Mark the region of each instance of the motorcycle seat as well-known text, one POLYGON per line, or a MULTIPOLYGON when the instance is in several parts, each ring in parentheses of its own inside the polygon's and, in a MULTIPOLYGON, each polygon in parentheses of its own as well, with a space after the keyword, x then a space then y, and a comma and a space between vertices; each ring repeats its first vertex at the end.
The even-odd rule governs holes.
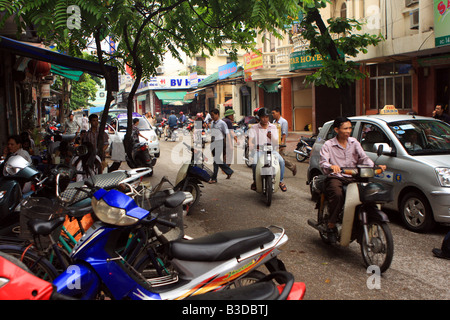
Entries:
POLYGON ((52 220, 32 219, 27 222, 28 227, 31 233, 35 235, 39 235, 46 236, 63 224, 65 220, 64 216, 52 220))
POLYGON ((222 261, 237 257, 241 254, 260 247, 270 242, 274 239, 274 235, 269 229, 262 227, 244 230, 238 230, 221 232, 191 240, 182 239, 171 242, 170 252, 172 257, 180 260, 195 261, 222 261))
MULTIPOLYGON (((96 175, 87 179, 96 186, 107 190, 118 186, 121 181, 129 177, 129 174, 125 171, 117 171, 109 173, 96 175)), ((74 182, 69 184, 65 191, 61 193, 62 198, 66 199, 71 204, 75 203, 88 197, 88 193, 75 189, 80 188, 85 184, 83 180, 78 182, 74 182)))

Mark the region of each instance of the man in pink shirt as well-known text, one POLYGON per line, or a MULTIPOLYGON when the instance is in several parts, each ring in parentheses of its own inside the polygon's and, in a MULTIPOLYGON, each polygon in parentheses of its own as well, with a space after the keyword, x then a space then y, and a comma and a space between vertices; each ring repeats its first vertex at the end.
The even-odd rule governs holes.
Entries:
MULTIPOLYGON (((330 216, 328 223, 327 235, 330 242, 335 244, 336 240, 335 226, 339 213, 342 209, 345 201, 345 195, 342 188, 355 180, 351 176, 341 173, 342 168, 354 168, 358 165, 374 166, 374 162, 367 156, 357 139, 351 137, 352 125, 349 119, 345 117, 339 117, 334 120, 333 127, 337 136, 325 142, 320 151, 320 166, 323 172, 329 176, 325 181, 325 190, 328 200, 330 216)), ((385 171, 386 166, 379 166, 385 171)))

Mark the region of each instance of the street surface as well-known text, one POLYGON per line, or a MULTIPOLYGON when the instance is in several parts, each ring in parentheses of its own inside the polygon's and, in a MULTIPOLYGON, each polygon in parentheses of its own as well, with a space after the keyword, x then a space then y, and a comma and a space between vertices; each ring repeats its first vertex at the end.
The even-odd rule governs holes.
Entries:
MULTIPOLYGON (((219 172, 217 184, 205 184, 199 203, 185 219, 185 233, 193 238, 221 231, 275 225, 285 228, 289 240, 279 257, 285 263, 287 270, 294 274, 296 281, 306 282, 306 300, 450 300, 449 260, 435 258, 431 251, 435 247, 440 247, 443 239, 449 228, 441 226, 429 234, 416 234, 405 229, 395 212, 387 212, 391 221, 390 225, 394 239, 394 258, 391 266, 381 277, 376 279, 364 267, 359 245, 355 242, 346 248, 336 248, 323 243, 317 231, 307 224, 308 218, 316 218, 315 204, 310 199, 309 188, 306 184, 306 172, 309 162, 299 163, 292 155, 299 135, 292 134, 288 139, 288 152, 298 171, 295 177, 286 168, 285 181, 288 191, 284 193, 280 190, 274 194, 271 207, 267 207, 262 195, 250 190, 252 179, 252 170, 244 164, 232 164, 234 173, 230 180, 226 180, 226 175, 219 172)), ((190 155, 181 142, 169 142, 160 139, 161 155, 154 169, 154 174, 150 179, 151 185, 156 185, 163 176, 167 176, 171 182, 175 182, 177 172, 183 160, 189 160, 190 155)), ((204 152, 209 155, 209 143, 204 152)), ((186 140, 189 144, 189 137, 179 137, 186 140)), ((208 168, 212 169, 211 156, 208 168)), ((238 147, 238 152, 242 154, 242 149, 238 147)), ((267 272, 264 266, 260 271, 267 272)))

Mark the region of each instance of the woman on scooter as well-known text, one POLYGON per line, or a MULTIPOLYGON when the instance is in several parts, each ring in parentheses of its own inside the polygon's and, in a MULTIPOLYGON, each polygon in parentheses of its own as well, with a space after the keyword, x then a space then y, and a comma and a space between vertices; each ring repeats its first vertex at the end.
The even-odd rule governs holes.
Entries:
MULTIPOLYGON (((256 190, 256 179, 255 175, 256 171, 256 165, 259 158, 263 151, 260 150, 259 147, 269 143, 273 146, 278 146, 278 131, 277 127, 273 124, 269 122, 269 111, 265 108, 260 108, 257 114, 260 120, 259 123, 252 126, 249 131, 249 146, 250 154, 255 152, 257 153, 253 156, 254 162, 252 165, 253 175, 253 182, 251 186, 251 190, 256 190)), ((274 150, 273 155, 277 156, 279 161, 280 169, 280 181, 279 185, 281 190, 286 193, 287 188, 283 181, 285 168, 285 161, 278 152, 274 150)))
MULTIPOLYGON (((320 166, 323 172, 328 176, 325 182, 325 192, 328 199, 330 216, 327 228, 327 235, 330 243, 336 243, 337 239, 335 226, 338 216, 344 205, 345 197, 343 187, 354 181, 351 176, 341 173, 341 169, 347 167, 355 168, 358 165, 374 166, 374 162, 367 156, 357 139, 351 137, 352 127, 351 121, 345 117, 337 117, 333 123, 333 127, 337 135, 333 138, 326 141, 320 151, 320 166)), ((381 164, 379 167, 384 171, 387 167, 381 164)))

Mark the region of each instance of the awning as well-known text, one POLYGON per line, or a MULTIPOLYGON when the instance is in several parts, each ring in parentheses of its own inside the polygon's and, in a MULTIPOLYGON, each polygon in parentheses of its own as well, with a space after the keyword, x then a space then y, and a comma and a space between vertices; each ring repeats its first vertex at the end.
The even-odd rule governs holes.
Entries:
POLYGON ((258 84, 258 87, 262 88, 265 91, 269 93, 274 93, 278 92, 278 87, 281 82, 281 80, 276 80, 278 81, 266 81, 261 84, 258 84))
POLYGON ((168 104, 173 105, 177 102, 181 102, 182 104, 186 104, 192 102, 192 100, 184 100, 184 98, 187 93, 187 91, 171 91, 164 90, 160 91, 154 91, 156 95, 162 102, 162 104, 168 104))
POLYGON ((104 106, 100 106, 102 107, 90 107, 89 110, 89 114, 98 113, 102 112, 104 110, 104 106))
POLYGON ((233 99, 228 99, 230 100, 225 101, 224 106, 233 106, 233 99))
POLYGON ((83 73, 83 71, 75 70, 65 67, 53 64, 51 64, 51 72, 72 80, 79 81, 79 80, 83 73))
MULTIPOLYGON (((0 35, 0 49, 6 49, 17 55, 27 57, 41 61, 43 61, 60 66, 67 67, 73 70, 77 70, 90 73, 96 76, 104 77, 104 72, 99 63, 93 62, 91 61, 73 57, 53 51, 41 48, 23 42, 17 41, 0 35)), ((112 91, 118 91, 118 68, 113 66, 105 65, 106 71, 110 73, 112 77, 112 82, 113 84, 112 91)))
POLYGON ((223 82, 227 82, 227 80, 232 79, 239 78, 244 76, 244 72, 242 68, 243 67, 239 67, 237 72, 228 76, 226 78, 219 80, 219 72, 216 72, 209 76, 203 80, 198 84, 198 88, 207 87, 205 86, 211 85, 217 82, 219 83, 223 82))

